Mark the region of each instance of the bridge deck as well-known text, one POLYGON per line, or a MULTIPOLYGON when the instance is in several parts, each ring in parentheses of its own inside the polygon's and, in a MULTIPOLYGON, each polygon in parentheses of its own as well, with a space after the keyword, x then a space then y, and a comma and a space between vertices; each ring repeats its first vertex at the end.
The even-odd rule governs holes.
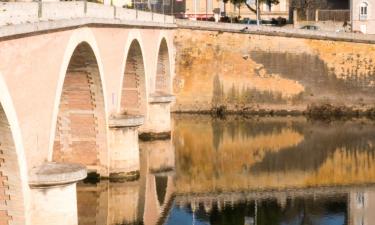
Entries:
POLYGON ((82 1, 76 1, 74 2, 45 2, 41 3, 35 2, 9 2, 0 4, 0 38, 4 38, 28 34, 37 32, 49 32, 54 30, 69 29, 82 26, 98 25, 128 27, 154 27, 168 29, 177 27, 174 22, 174 17, 166 15, 136 10, 110 6, 82 1))

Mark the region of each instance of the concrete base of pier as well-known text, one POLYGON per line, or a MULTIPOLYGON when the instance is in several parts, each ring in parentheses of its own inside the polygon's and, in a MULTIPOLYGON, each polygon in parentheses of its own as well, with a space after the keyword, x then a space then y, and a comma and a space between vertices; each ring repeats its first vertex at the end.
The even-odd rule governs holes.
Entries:
POLYGON ((87 174, 85 167, 78 164, 56 163, 46 163, 39 167, 36 167, 31 170, 29 183, 32 203, 31 220, 31 224, 46 225, 54 224, 55 225, 78 225, 77 203, 76 188, 76 183, 82 179, 86 178, 87 174))
POLYGON ((123 115, 119 115, 114 117, 110 118, 109 122, 110 130, 110 155, 109 153, 110 159, 109 178, 112 180, 133 180, 139 178, 140 162, 139 152, 138 135, 138 127, 143 124, 144 120, 144 116, 123 115))
POLYGON ((171 121, 170 112, 171 104, 176 98, 172 95, 162 93, 158 93, 149 96, 149 107, 147 120, 145 124, 140 131, 141 135, 140 136, 142 140, 146 140, 150 139, 152 140, 157 139, 161 139, 170 138, 171 126, 171 121))

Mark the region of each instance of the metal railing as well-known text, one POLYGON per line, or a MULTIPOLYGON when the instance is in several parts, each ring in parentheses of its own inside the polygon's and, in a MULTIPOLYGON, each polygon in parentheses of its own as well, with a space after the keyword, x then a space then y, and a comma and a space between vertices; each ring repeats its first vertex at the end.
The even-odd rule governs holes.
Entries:
POLYGON ((341 22, 350 21, 350 10, 318 10, 317 16, 318 15, 317 21, 337 21, 341 22))
POLYGON ((67 1, 65 2, 2 2, 0 5, 0 26, 13 25, 27 23, 33 23, 41 21, 48 21, 63 20, 83 18, 95 18, 107 20, 138 21, 143 22, 165 23, 174 24, 174 17, 157 13, 141 11, 136 9, 130 9, 106 5, 84 1, 67 1))
POLYGON ((289 28, 266 26, 253 26, 244 24, 219 23, 204 21, 200 21, 184 20, 176 19, 176 24, 179 28, 192 29, 196 29, 216 31, 222 31, 242 33, 251 33, 268 35, 277 36, 283 36, 292 37, 320 39, 329 40, 335 40, 355 42, 362 43, 368 43, 375 44, 375 35, 369 35, 354 33, 338 32, 318 30, 310 30, 289 28))

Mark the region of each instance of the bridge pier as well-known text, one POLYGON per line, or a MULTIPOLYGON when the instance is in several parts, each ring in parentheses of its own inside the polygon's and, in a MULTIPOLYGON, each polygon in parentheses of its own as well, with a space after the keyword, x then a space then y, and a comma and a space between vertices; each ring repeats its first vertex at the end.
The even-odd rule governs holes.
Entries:
POLYGON ((78 225, 78 219, 77 206, 76 185, 77 182, 86 178, 87 174, 85 167, 78 164, 58 163, 53 163, 46 163, 39 167, 36 167, 31 170, 29 181, 32 205, 31 209, 31 224, 46 225, 54 224, 57 225, 78 225))
POLYGON ((144 123, 144 116, 124 115, 118 115, 109 119, 110 135, 110 154, 109 152, 110 161, 109 176, 110 180, 133 180, 139 178, 140 162, 139 152, 138 133, 138 127, 144 123))
POLYGON ((170 138, 171 134, 171 122, 170 111, 171 103, 175 100, 175 96, 169 94, 161 93, 156 93, 149 96, 149 100, 148 115, 146 123, 142 128, 140 136, 142 140, 165 139, 170 138))

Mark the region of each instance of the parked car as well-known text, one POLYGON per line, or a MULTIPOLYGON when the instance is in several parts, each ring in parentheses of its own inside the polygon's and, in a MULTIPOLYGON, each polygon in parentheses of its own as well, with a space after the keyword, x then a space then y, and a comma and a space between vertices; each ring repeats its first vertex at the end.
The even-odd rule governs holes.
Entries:
POLYGON ((242 20, 241 21, 242 24, 255 25, 257 24, 257 21, 255 20, 253 20, 249 18, 245 18, 242 20))
POLYGON ((319 27, 314 25, 306 25, 304 26, 303 26, 299 29, 313 30, 319 30, 319 27))

